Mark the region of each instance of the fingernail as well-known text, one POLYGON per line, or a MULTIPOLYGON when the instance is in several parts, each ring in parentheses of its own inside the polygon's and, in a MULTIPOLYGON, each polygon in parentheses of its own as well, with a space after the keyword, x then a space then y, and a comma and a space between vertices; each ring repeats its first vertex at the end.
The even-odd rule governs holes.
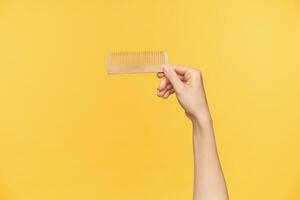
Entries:
POLYGON ((170 70, 168 66, 164 66, 163 68, 164 74, 167 74, 169 71, 170 70))

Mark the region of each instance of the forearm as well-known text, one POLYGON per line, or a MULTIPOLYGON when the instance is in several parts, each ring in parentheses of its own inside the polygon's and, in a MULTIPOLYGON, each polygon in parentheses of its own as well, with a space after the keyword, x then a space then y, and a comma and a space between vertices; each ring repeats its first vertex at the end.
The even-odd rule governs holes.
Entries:
POLYGON ((227 190, 219 159, 216 146, 214 135, 213 128, 211 120, 207 120, 203 121, 197 119, 193 121, 193 139, 194 161, 194 200, 228 200, 227 190))

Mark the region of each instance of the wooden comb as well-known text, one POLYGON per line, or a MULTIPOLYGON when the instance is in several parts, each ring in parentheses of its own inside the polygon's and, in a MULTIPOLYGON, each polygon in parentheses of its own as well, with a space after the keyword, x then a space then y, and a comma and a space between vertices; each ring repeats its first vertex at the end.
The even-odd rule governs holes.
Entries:
POLYGON ((109 74, 113 74, 136 73, 143 73, 158 72, 162 72, 163 70, 162 69, 164 65, 168 65, 168 56, 166 51, 145 51, 143 52, 113 52, 108 54, 108 62, 107 73, 109 74))

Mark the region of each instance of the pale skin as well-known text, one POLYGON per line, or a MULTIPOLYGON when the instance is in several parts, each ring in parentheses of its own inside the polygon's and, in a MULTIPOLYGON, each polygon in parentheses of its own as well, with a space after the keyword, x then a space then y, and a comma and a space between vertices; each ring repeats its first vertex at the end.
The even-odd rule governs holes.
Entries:
POLYGON ((212 119, 209 110, 206 98, 201 71, 191 68, 179 66, 165 66, 163 69, 164 72, 158 73, 157 76, 161 79, 157 91, 158 89, 157 96, 166 99, 171 95, 175 93, 179 103, 185 111, 187 117, 191 120, 193 128, 193 139, 194 161, 194 189, 193 200, 229 200, 227 189, 218 154, 215 140, 212 119))

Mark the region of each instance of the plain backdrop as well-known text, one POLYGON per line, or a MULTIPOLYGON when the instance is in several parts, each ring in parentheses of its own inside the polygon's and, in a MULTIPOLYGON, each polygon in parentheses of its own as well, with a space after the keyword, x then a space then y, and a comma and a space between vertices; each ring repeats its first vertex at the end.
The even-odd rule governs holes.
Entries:
POLYGON ((106 75, 106 54, 111 51, 167 50, 172 64, 191 66, 202 69, 210 107, 214 121, 218 149, 232 200, 300 200, 300 78, 300 4, 298 0, 241 0, 211 0, 108 0, 93 1, 65 0, 0 0, 0 200, 63 200, 67 199, 80 200, 84 199, 95 200, 192 200, 193 166, 191 125, 178 105, 174 96, 167 100, 157 99, 156 90, 158 82, 154 74, 116 75, 106 75))

